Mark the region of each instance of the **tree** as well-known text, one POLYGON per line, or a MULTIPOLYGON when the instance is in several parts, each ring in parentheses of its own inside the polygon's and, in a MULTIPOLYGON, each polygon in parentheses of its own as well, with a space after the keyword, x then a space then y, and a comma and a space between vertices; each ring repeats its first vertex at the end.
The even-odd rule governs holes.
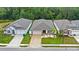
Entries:
POLYGON ((13 20, 21 18, 25 18, 34 20, 37 19, 52 19, 50 20, 57 19, 67 19, 72 20, 79 19, 79 8, 77 7, 1 7, 0 10, 0 19, 5 19, 3 20, 8 19, 13 19, 13 20))
POLYGON ((0 19, 5 19, 6 13, 6 9, 4 8, 0 8, 0 19))

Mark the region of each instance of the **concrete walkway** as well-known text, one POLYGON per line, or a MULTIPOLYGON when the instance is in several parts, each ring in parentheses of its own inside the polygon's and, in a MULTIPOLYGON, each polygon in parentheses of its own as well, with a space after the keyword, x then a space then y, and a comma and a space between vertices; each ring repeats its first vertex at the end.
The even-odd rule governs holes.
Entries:
POLYGON ((41 46, 41 35, 32 35, 31 40, 29 46, 31 48, 40 48, 41 46))
POLYGON ((74 36, 74 38, 75 38, 78 43, 79 41, 79 36, 74 36))
POLYGON ((19 47, 20 44, 23 38, 23 35, 15 35, 15 36, 12 40, 6 47, 12 48, 16 47, 14 48, 19 47))

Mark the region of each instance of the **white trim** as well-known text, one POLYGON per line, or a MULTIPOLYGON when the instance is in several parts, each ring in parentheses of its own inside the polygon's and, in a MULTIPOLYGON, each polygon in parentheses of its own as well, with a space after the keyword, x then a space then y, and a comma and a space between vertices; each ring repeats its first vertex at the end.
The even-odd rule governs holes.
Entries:
POLYGON ((32 24, 32 22, 31 22, 27 29, 26 29, 24 34, 28 34, 27 33, 32 24))
POLYGON ((59 29, 55 22, 54 23, 54 24, 59 34, 59 29))

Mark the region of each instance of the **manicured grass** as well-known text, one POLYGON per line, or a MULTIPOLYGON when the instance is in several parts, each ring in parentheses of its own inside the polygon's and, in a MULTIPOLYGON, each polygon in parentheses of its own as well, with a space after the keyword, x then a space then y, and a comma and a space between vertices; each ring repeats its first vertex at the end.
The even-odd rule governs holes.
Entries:
POLYGON ((74 37, 65 37, 64 40, 64 44, 79 44, 75 39, 74 37))
POLYGON ((5 44, 7 44, 12 40, 13 36, 9 35, 7 35, 3 33, 5 31, 3 31, 5 26, 6 26, 12 22, 11 20, 0 20, 0 43, 5 44))
POLYGON ((2 30, 1 32, 0 30, 0 43, 5 44, 7 44, 12 40, 13 36, 9 35, 5 35, 2 30))
POLYGON ((73 37, 67 37, 69 36, 66 37, 62 37, 50 38, 51 37, 47 38, 42 38, 42 44, 79 44, 73 37))
POLYGON ((29 34, 27 33, 28 34, 24 35, 24 37, 21 43, 22 44, 29 44, 31 38, 29 34))
POLYGON ((62 39, 60 37, 54 38, 49 37, 47 38, 42 38, 42 44, 62 44, 62 39))

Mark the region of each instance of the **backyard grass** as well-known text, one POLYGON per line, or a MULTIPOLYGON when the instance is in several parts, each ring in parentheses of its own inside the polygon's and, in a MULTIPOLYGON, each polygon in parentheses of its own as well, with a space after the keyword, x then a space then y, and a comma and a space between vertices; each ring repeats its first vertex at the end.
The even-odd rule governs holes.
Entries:
POLYGON ((24 37, 21 43, 22 44, 29 44, 31 38, 29 34, 27 33, 28 34, 24 35, 24 37))
POLYGON ((74 38, 75 37, 70 37, 66 36, 68 37, 62 37, 50 38, 51 37, 47 38, 42 38, 42 42, 41 40, 42 44, 79 44, 74 38))

